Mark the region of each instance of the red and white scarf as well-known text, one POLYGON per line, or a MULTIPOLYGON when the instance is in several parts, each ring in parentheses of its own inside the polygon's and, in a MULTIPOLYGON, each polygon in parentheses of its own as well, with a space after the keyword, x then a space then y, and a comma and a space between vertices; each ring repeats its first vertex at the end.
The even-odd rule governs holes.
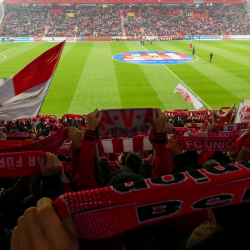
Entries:
POLYGON ((109 187, 73 193, 68 193, 63 195, 56 200, 53 205, 60 218, 63 219, 71 215, 78 232, 78 236, 88 239, 102 239, 111 237, 131 229, 181 215, 217 207, 226 206, 243 202, 250 201, 250 164, 247 162, 239 164, 230 164, 230 165, 214 167, 208 170, 199 170, 160 177, 109 187))

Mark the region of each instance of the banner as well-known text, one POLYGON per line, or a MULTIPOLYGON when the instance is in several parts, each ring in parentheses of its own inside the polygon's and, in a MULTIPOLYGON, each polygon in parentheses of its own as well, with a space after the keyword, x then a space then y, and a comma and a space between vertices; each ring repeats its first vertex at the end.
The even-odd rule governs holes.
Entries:
POLYGON ((239 103, 239 105, 236 116, 234 122, 235 123, 245 123, 250 121, 250 106, 244 105, 243 103, 239 103))
POLYGON ((185 100, 186 101, 192 106, 197 109, 201 109, 199 108, 203 107, 203 104, 199 101, 197 97, 190 92, 182 83, 179 83, 176 88, 175 87, 174 93, 178 92, 185 100))

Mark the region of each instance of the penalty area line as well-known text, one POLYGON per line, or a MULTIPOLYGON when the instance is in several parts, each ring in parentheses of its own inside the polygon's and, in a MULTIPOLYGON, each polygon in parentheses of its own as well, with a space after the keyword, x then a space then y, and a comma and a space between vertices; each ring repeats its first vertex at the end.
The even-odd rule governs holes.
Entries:
MULTIPOLYGON (((194 94, 197 99, 201 101, 204 105, 205 106, 209 108, 211 110, 212 108, 204 101, 190 88, 175 74, 165 65, 162 65, 173 75, 190 91, 194 94)), ((144 49, 148 51, 149 50, 144 47, 145 46, 140 45, 137 41, 138 45, 139 45, 144 48, 144 49)), ((196 61, 198 58, 197 56, 197 58, 196 61)))

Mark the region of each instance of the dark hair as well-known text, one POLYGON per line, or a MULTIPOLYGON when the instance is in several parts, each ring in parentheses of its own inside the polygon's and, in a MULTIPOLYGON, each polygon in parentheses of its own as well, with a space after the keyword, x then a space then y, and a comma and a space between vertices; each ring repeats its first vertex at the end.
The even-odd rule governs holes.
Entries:
POLYGON ((147 178, 151 178, 153 167, 150 163, 144 162, 143 162, 139 170, 139 175, 146 179, 147 178))
POLYGON ((231 158, 235 160, 236 160, 239 154, 236 152, 231 152, 230 155, 231 158))
POLYGON ((132 152, 128 154, 125 161, 125 166, 129 167, 130 168, 131 168, 134 173, 139 174, 139 170, 143 162, 139 154, 135 152, 132 152))
POLYGON ((126 155, 123 155, 122 160, 122 165, 125 166, 125 162, 128 154, 124 154, 126 155))
POLYGON ((250 204, 249 202, 247 203, 241 203, 226 207, 218 208, 213 209, 214 214, 216 219, 216 222, 220 224, 223 227, 231 227, 244 226, 249 225, 250 221, 250 214, 249 212, 250 208, 250 204))
POLYGON ((17 129, 17 126, 15 125, 14 124, 13 129, 17 129))
POLYGON ((212 159, 208 160, 207 161, 203 163, 203 168, 206 170, 212 167, 219 166, 221 165, 219 162, 212 159))
POLYGON ((111 165, 109 161, 106 157, 103 157, 99 158, 99 164, 103 179, 105 182, 105 180, 111 172, 111 165))

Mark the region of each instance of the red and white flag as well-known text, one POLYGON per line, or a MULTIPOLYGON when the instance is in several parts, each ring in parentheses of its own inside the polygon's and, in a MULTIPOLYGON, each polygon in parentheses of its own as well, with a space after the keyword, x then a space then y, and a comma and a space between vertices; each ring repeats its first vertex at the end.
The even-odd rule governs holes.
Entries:
POLYGON ((234 123, 245 123, 250 121, 250 106, 246 105, 242 103, 239 103, 239 105, 235 119, 234 123))
POLYGON ((234 110, 235 106, 235 102, 230 109, 225 113, 223 114, 219 114, 216 110, 212 110, 212 116, 213 114, 212 123, 214 125, 221 125, 230 124, 232 119, 232 117, 234 110))
POLYGON ((13 76, 8 79, 0 80, 0 120, 11 120, 25 118, 35 117, 40 111, 42 105, 47 93, 49 88, 59 61, 65 42, 63 42, 45 52, 34 60, 21 70, 13 76))
POLYGON ((196 96, 189 91, 182 83, 179 83, 176 88, 175 87, 174 93, 178 92, 185 100, 186 101, 195 108, 198 109, 199 109, 204 106, 203 105, 196 96))

